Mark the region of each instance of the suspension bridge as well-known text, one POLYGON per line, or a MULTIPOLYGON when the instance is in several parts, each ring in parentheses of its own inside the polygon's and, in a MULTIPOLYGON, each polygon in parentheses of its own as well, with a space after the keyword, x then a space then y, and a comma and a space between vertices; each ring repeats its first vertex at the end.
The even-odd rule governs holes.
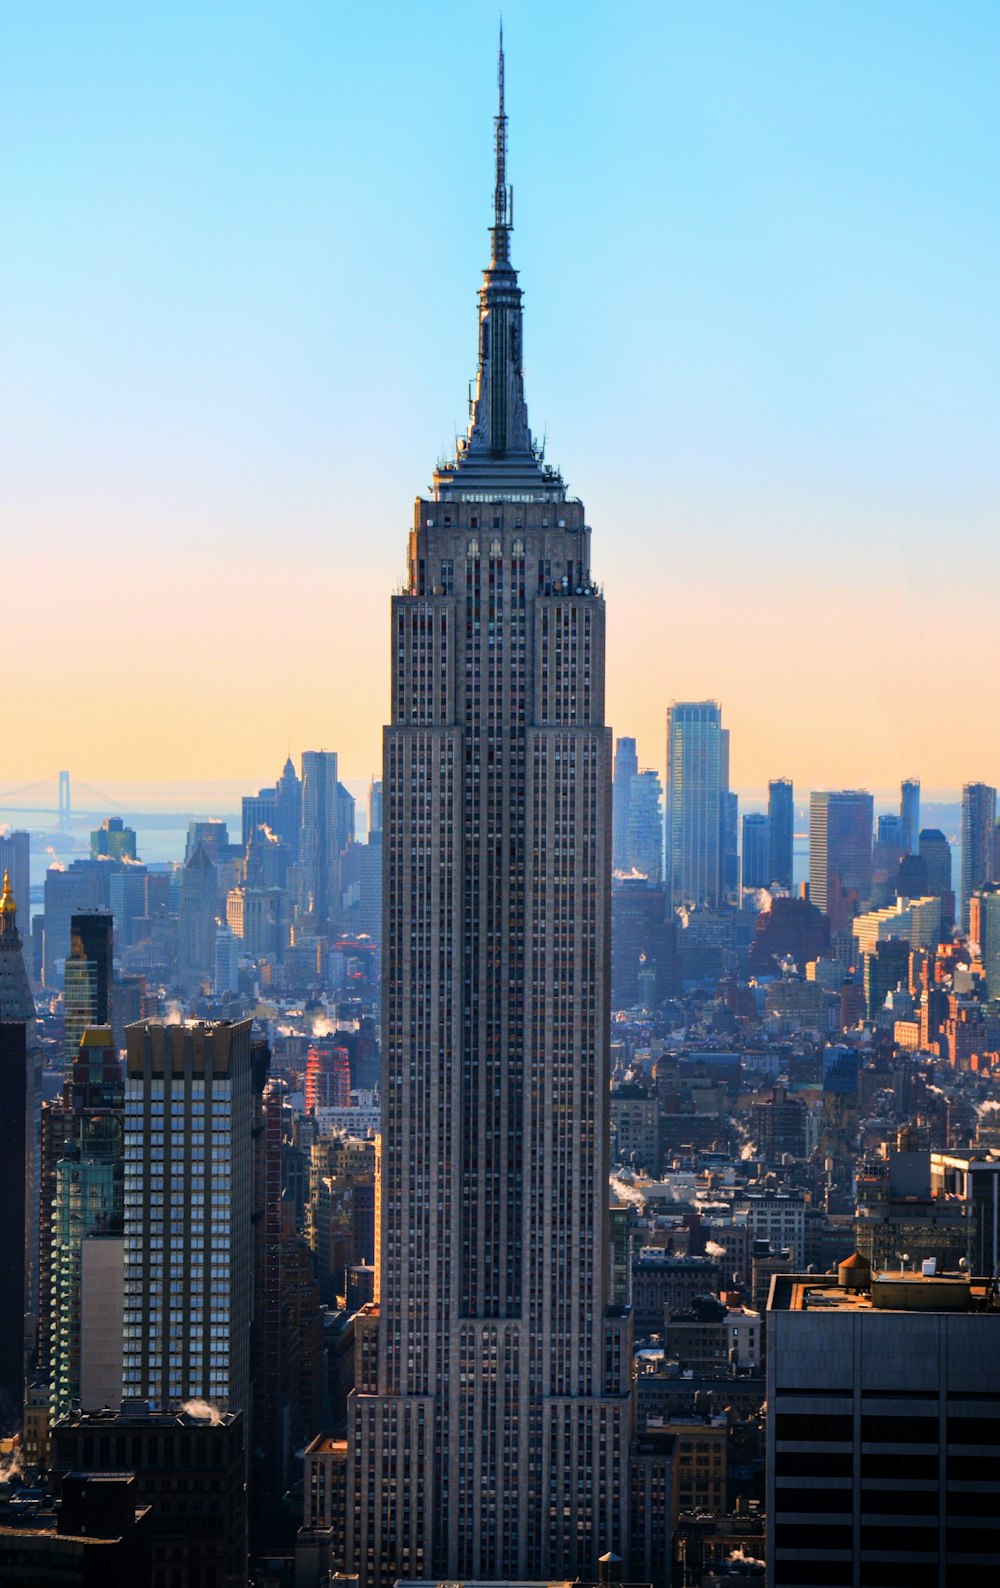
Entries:
MULTIPOLYGON (((51 817, 57 830, 69 832, 74 821, 89 822, 108 816, 126 817, 135 814, 103 792, 72 776, 68 770, 61 770, 37 781, 16 788, 0 789, 0 822, 16 826, 23 817, 51 817)), ((35 820, 28 825, 40 825, 35 820)))

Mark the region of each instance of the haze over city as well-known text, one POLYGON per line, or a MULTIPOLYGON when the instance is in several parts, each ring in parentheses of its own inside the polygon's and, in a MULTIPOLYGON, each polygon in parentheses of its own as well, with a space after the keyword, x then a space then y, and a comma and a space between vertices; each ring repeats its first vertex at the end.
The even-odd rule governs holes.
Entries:
MULTIPOLYGON (((998 218, 995 89, 1000 17, 991 5, 674 6, 511 3, 504 21, 518 63, 509 86, 516 253, 527 305, 526 364, 531 424, 586 505, 609 607, 609 721, 662 769, 668 700, 718 697, 731 729, 733 786, 758 791, 778 772, 808 786, 891 788, 914 773, 930 798, 1000 774, 1000 751, 981 734, 1000 708, 1000 670, 986 666, 998 578, 998 218)), ((7 695, 5 785, 68 766, 94 782, 265 778, 292 747, 326 742, 359 786, 379 766, 388 692, 387 590, 397 583, 410 503, 465 423, 464 392, 474 370, 475 284, 483 264, 491 126, 482 105, 497 20, 493 6, 9 6, 2 71, 5 106, 2 439, 6 633, 28 685, 7 695)))

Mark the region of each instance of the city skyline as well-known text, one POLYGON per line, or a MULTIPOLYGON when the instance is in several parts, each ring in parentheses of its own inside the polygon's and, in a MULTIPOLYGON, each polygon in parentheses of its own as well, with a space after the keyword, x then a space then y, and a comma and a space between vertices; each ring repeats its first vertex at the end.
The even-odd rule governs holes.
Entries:
MULTIPOLYGON (((616 556, 603 571, 610 610, 608 720, 658 769, 668 701, 718 698, 733 734, 732 786, 745 791, 787 774, 800 790, 865 785, 878 794, 917 774, 929 799, 973 779, 1000 782, 996 753, 962 752, 1000 687, 976 674, 995 581, 996 462, 989 418, 996 405, 995 203, 988 61, 1000 22, 985 6, 948 19, 893 6, 684 13, 639 5, 614 29, 604 7, 508 8, 520 262, 532 318, 525 355, 539 429, 560 439, 553 459, 615 536, 616 556), (547 224, 554 198, 573 226, 547 224)), ((375 769, 388 696, 388 657, 381 636, 383 589, 397 579, 400 514, 463 421, 452 396, 468 379, 475 257, 466 217, 485 210, 476 179, 488 141, 474 111, 496 21, 442 4, 431 17, 392 7, 393 52, 380 20, 307 5, 278 20, 257 7, 106 12, 92 23, 25 14, 9 24, 13 149, 4 186, 13 244, 1 268, 10 318, 5 468, 11 632, 34 686, 11 705, 6 786, 68 763, 97 780, 264 776, 290 745, 334 744, 354 781, 375 769), (89 688, 113 703, 120 728, 96 737, 70 683, 82 588, 103 600, 115 641, 88 654, 89 688), (401 124, 405 80, 435 69, 447 41, 452 95, 446 115, 425 107, 401 124), (185 622, 185 670, 171 645, 151 643, 146 591, 185 622), (249 678, 243 660, 265 592, 271 644, 249 678), (410 416, 387 450, 387 414, 410 416)))

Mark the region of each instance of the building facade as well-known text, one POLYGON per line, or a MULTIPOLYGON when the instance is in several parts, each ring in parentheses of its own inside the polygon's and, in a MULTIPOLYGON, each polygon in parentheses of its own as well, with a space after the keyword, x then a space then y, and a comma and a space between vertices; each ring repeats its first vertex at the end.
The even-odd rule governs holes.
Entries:
POLYGON ((811 901, 837 926, 842 926, 870 900, 872 879, 873 819, 873 797, 866 791, 813 791, 810 798, 809 891, 811 901))
POLYGON ((984 885, 993 880, 994 844, 996 820, 996 789, 983 783, 969 783, 962 788, 962 923, 968 931, 971 896, 984 885))
POLYGON ((62 1154, 55 1166, 49 1230, 50 1260, 46 1307, 50 1342, 49 1369, 50 1410, 53 1421, 82 1406, 84 1303, 93 1311, 113 1292, 118 1297, 118 1313, 104 1343, 117 1351, 118 1372, 113 1394, 120 1399, 123 1178, 123 1089, 120 1067, 110 1025, 85 1029, 71 1071, 63 1116, 66 1133, 62 1154), (84 1296, 84 1247, 92 1239, 102 1241, 100 1257, 95 1246, 88 1266, 100 1269, 101 1296, 84 1296))
POLYGON ((67 1064, 72 1064, 78 1055, 84 1030, 89 1026, 110 1024, 113 968, 113 917, 109 911, 96 910, 73 914, 71 921, 70 953, 64 963, 64 1008, 65 1052, 67 1064))
POLYGON ((0 1204, 3 1220, 3 1237, 0 1241, 0 1434, 20 1428, 24 1393, 26 1313, 31 1302, 33 1241, 36 1076, 35 1011, 16 922, 17 908, 7 872, 0 895, 0 1204))
POLYGON ((626 871, 630 868, 629 851, 629 832, 632 782, 639 772, 636 740, 631 737, 619 737, 616 742, 614 765, 613 798, 613 866, 616 871, 626 871))
POLYGON ((919 852, 921 787, 919 779, 906 779, 901 784, 900 817, 902 830, 903 854, 914 855, 919 852))
POLYGON ((721 726, 721 709, 716 701, 672 703, 667 716, 667 753, 668 775, 666 821, 667 883, 672 907, 717 907, 723 896, 724 879, 723 850, 725 808, 728 785, 728 732, 721 726))
POLYGON ((744 815, 742 822, 741 882, 744 889, 766 888, 771 880, 770 869, 771 855, 770 851, 769 818, 765 813, 754 812, 744 815))
POLYGON ((349 1409, 347 1568, 369 1586, 404 1578, 539 1579, 594 1576, 599 1556, 627 1548, 631 1346, 629 1313, 610 1304, 608 1213, 611 740, 604 719, 604 601, 590 573, 590 533, 583 510, 532 442, 523 392, 521 294, 511 262, 501 55, 493 248, 479 296, 479 372, 471 423, 453 462, 437 469, 432 496, 416 502, 406 590, 392 602, 392 717, 384 741, 383 1110, 378 1202, 377 1302, 358 1318, 358 1371, 349 1409))
POLYGON ((661 883, 663 868, 663 805, 661 780, 654 769, 643 769, 631 780, 628 828, 628 844, 627 851, 628 869, 637 871, 654 884, 661 883))
POLYGON ((166 1411, 195 1396, 232 1412, 248 1408, 252 1281, 250 1161, 252 1117, 251 1022, 222 1022, 171 1026, 147 1021, 128 1027, 125 1093, 124 1272, 124 1334, 123 1399, 146 1401, 154 1411, 166 1411))
POLYGON ((996 1510, 996 1406, 1000 1396, 999 1314, 984 1283, 917 1273, 876 1275, 844 1265, 840 1285, 832 1276, 795 1274, 776 1277, 769 1304, 767 1363, 767 1582, 778 1588, 803 1588, 820 1580, 834 1588, 897 1583, 913 1588, 986 1581, 1000 1559, 1000 1522, 996 1510))
POLYGON ((768 882, 790 891, 793 885, 794 815, 794 794, 792 782, 785 777, 769 782, 768 815, 770 856, 768 882))

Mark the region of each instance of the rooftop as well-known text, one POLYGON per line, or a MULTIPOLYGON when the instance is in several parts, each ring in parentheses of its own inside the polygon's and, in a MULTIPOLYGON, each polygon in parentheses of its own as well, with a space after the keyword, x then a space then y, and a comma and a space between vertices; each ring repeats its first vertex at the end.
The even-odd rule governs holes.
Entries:
POLYGON ((774 1275, 768 1306, 768 1311, 865 1313, 874 1312, 977 1312, 1000 1311, 994 1287, 988 1279, 958 1274, 924 1274, 912 1271, 877 1272, 866 1289, 843 1288, 834 1275, 774 1275))

